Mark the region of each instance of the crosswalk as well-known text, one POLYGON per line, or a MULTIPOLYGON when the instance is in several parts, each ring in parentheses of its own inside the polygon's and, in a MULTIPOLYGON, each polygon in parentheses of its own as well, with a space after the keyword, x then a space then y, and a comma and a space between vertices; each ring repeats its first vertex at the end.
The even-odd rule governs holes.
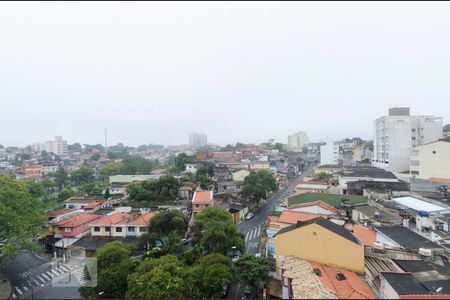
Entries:
POLYGON ((12 296, 14 299, 18 298, 27 293, 30 292, 32 288, 43 285, 49 282, 53 279, 61 275, 69 273, 73 269, 73 265, 60 265, 58 266, 53 266, 50 270, 46 270, 38 274, 33 274, 32 278, 27 278, 28 283, 24 284, 20 286, 15 286, 12 296))
POLYGON ((251 241, 255 239, 259 238, 261 231, 261 226, 257 226, 250 229, 247 233, 245 237, 245 242, 251 241))

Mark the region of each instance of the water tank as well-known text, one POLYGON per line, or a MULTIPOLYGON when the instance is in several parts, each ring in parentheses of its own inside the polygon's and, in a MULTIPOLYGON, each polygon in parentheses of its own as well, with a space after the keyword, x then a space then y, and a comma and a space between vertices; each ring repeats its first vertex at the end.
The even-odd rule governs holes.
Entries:
POLYGON ((432 257, 433 255, 432 251, 431 249, 423 248, 419 248, 418 254, 421 256, 428 257, 432 257))
POLYGON ((384 252, 384 244, 383 244, 379 242, 374 242, 373 245, 373 249, 380 252, 384 252))

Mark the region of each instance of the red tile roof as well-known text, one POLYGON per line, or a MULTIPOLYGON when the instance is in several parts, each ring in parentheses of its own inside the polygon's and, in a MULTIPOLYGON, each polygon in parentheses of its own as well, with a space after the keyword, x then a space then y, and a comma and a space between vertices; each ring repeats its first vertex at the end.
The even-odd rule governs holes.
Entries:
POLYGON ((197 204, 204 203, 210 203, 212 200, 213 196, 212 191, 196 191, 194 194, 193 198, 192 203, 199 203, 197 204))
POLYGON ((298 221, 307 221, 321 216, 326 218, 326 216, 325 215, 317 214, 312 214, 300 212, 288 211, 283 211, 278 219, 278 222, 292 224, 297 224, 298 221))
POLYGON ((64 209, 60 209, 49 214, 49 217, 55 218, 64 214, 72 212, 78 209, 74 208, 62 208, 64 209))
POLYGON ((377 299, 375 294, 364 280, 364 279, 359 276, 355 273, 350 271, 334 268, 329 266, 317 263, 310 262, 310 266, 314 269, 319 269, 321 272, 321 276, 317 276, 318 278, 325 287, 337 295, 339 299, 377 299), (338 273, 342 273, 347 279, 339 281, 336 277, 338 273))
POLYGON ((304 203, 296 204, 289 206, 289 209, 293 209, 297 208, 314 206, 318 206, 324 209, 334 213, 334 214, 338 215, 341 213, 337 209, 331 206, 320 200, 316 201, 304 203))
POLYGON ((82 213, 78 215, 61 221, 57 223, 58 226, 63 227, 76 227, 85 224, 90 223, 90 222, 100 218, 102 216, 100 215, 93 214, 87 213, 82 213))
POLYGON ((84 197, 83 196, 79 197, 74 197, 76 196, 72 197, 71 197, 65 200, 64 203, 68 203, 77 202, 81 200, 84 200, 84 197))
POLYGON ((142 225, 147 225, 149 224, 151 219, 153 218, 155 214, 151 212, 140 215, 139 217, 128 223, 128 225, 133 225, 137 226, 142 225))
POLYGON ((132 216, 132 214, 119 212, 106 216, 99 220, 95 222, 91 223, 91 225, 100 226, 104 226, 120 224, 126 223, 132 216))
POLYGON ((357 237, 363 242, 365 246, 372 246, 375 241, 376 241, 376 232, 373 230, 360 225, 348 225, 350 226, 345 226, 348 230, 352 231, 353 234, 357 237))

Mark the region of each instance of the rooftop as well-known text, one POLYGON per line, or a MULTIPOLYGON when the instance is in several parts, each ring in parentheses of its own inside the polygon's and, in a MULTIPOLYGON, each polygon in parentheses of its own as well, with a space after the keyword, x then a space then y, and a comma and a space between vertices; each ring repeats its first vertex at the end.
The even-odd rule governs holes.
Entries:
POLYGON ((409 196, 405 196, 407 197, 401 197, 395 198, 392 200, 396 203, 408 208, 412 209, 416 211, 424 211, 430 213, 435 212, 439 212, 443 211, 448 210, 448 208, 441 206, 436 205, 426 201, 421 200, 417 198, 409 196))
POLYGON ((374 228, 376 231, 381 233, 389 238, 401 246, 406 249, 417 249, 421 248, 436 249, 440 249, 441 247, 435 243, 429 240, 414 232, 409 229, 402 226, 382 226, 374 228))
POLYGON ((327 204, 336 208, 340 208, 340 203, 342 199, 346 199, 350 200, 354 204, 360 204, 367 203, 368 200, 367 197, 362 196, 348 195, 342 195, 322 193, 314 193, 308 192, 310 193, 305 193, 293 196, 288 198, 288 205, 291 206, 297 204, 312 202, 320 200, 327 204))
POLYGON ((286 211, 282 211, 280 216, 279 217, 278 222, 292 224, 297 224, 297 222, 307 221, 313 219, 320 217, 325 217, 319 214, 312 214, 300 212, 291 211, 285 210, 286 211))
POLYGON ((350 231, 359 239, 363 242, 365 246, 372 246, 373 244, 376 240, 376 232, 373 230, 369 228, 364 227, 360 225, 353 225, 346 227, 346 228, 350 231))
POLYGON ((88 213, 82 213, 78 215, 61 221, 57 223, 58 226, 63 227, 76 227, 81 225, 86 224, 97 219, 101 217, 102 216, 94 214, 88 213))
POLYGON ((284 228, 279 231, 275 236, 289 232, 296 229, 311 225, 312 224, 316 224, 349 240, 357 244, 362 244, 362 242, 354 235, 349 231, 343 227, 336 224, 326 219, 321 217, 317 217, 317 218, 302 222, 298 222, 295 224, 284 228))
POLYGON ((393 179, 397 179, 397 178, 393 173, 380 168, 372 167, 350 167, 352 168, 347 168, 342 171, 338 172, 337 174, 344 177, 365 177, 372 178, 393 179))
POLYGON ((213 192, 211 191, 196 191, 194 194, 193 198, 192 203, 209 203, 212 201, 213 197, 213 192))
POLYGON ((137 181, 156 180, 158 179, 162 176, 159 174, 154 174, 150 175, 117 175, 111 176, 109 177, 110 183, 131 183, 135 181, 137 181))
POLYGON ((381 274, 392 287, 399 295, 418 295, 429 294, 429 291, 423 286, 413 277, 411 273, 399 273, 381 272, 381 274))

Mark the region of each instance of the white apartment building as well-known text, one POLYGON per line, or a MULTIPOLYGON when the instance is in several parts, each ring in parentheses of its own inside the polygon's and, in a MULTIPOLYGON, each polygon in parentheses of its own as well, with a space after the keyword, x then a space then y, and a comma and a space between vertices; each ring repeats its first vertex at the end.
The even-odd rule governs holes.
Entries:
POLYGON ((428 143, 436 141, 443 137, 443 125, 441 117, 429 116, 411 116, 409 107, 396 107, 389 109, 389 115, 378 118, 374 122, 374 155, 372 159, 372 165, 378 167, 386 169, 390 171, 399 172, 408 171, 410 166, 410 154, 412 148, 428 143))
POLYGON ((189 145, 194 148, 197 148, 203 146, 207 144, 207 135, 204 133, 200 133, 194 132, 189 135, 189 145))
POLYGON ((306 132, 301 131, 299 132, 298 132, 288 136, 288 141, 289 149, 292 150, 296 150, 300 148, 308 146, 309 142, 309 138, 306 133, 306 132))
POLYGON ((337 165, 339 162, 339 143, 335 141, 328 141, 324 143, 326 144, 320 146, 320 165, 337 165))
POLYGON ((422 179, 439 178, 450 179, 450 137, 416 147, 411 149, 410 160, 410 174, 422 179))
POLYGON ((36 151, 44 151, 63 157, 67 157, 68 155, 68 149, 67 142, 66 140, 62 140, 62 136, 56 136, 54 141, 48 141, 40 143, 36 143, 32 145, 33 150, 36 151))

